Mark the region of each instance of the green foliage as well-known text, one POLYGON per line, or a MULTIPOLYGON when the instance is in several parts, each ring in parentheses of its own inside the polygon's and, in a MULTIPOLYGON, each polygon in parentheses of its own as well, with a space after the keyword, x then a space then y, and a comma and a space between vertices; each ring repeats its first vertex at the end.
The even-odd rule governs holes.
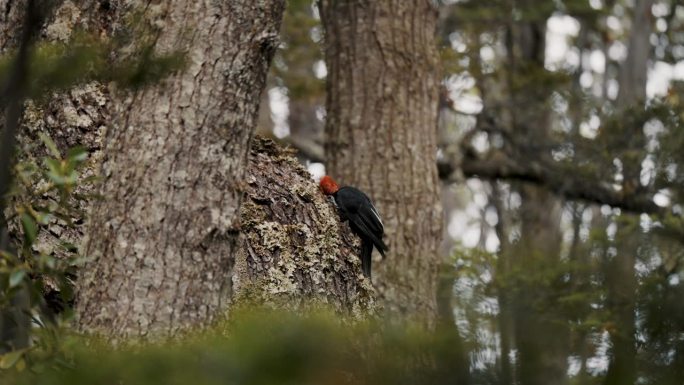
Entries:
POLYGON ((61 324, 71 317, 68 309, 58 318, 48 309, 43 296, 48 291, 55 291, 65 305, 73 300, 73 283, 70 278, 75 276, 75 270, 82 260, 73 244, 62 240, 52 249, 37 248, 37 242, 42 234, 47 234, 49 227, 59 221, 67 228, 73 228, 76 222, 82 221, 85 214, 79 208, 88 197, 77 193, 78 189, 92 182, 93 178, 82 178, 79 171, 88 157, 86 151, 79 147, 71 149, 63 156, 52 140, 45 135, 40 135, 48 154, 39 165, 29 156, 15 166, 16 183, 10 194, 10 201, 14 204, 7 221, 18 224, 22 236, 17 253, 0 252, 0 306, 7 311, 18 305, 12 300, 22 291, 28 291, 28 303, 18 310, 29 313, 33 320, 32 348, 15 350, 0 356, 0 369, 7 369, 18 365, 19 369, 26 367, 25 354, 31 351, 41 351, 37 355, 49 358, 54 350, 59 350, 61 324))
MULTIPOLYGON (((158 81, 167 75, 185 67, 184 56, 180 51, 162 55, 154 54, 152 45, 133 47, 133 53, 112 57, 112 53, 121 52, 126 41, 120 38, 116 38, 105 40, 84 32, 74 32, 68 43, 58 42, 41 42, 32 47, 29 74, 30 83, 26 95, 30 98, 41 100, 49 96, 51 91, 65 90, 76 85, 96 81, 105 83, 114 82, 125 88, 139 88, 158 81)), ((14 59, 14 52, 0 57, 0 82, 4 83, 11 70, 11 64, 14 59)))
POLYGON ((224 321, 207 331, 190 334, 163 342, 136 344, 112 348, 102 341, 73 336, 69 338, 69 347, 61 358, 68 360, 68 366, 54 364, 52 369, 33 370, 7 373, 7 384, 79 385, 86 384, 120 383, 129 385, 184 384, 210 385, 231 383, 260 385, 271 384, 383 384, 452 383, 456 370, 448 359, 455 348, 445 335, 428 333, 408 325, 389 325, 340 319, 337 315, 326 312, 304 315, 260 309, 232 315, 230 321, 224 321))
MULTIPOLYGON (((42 361, 50 361, 62 347, 62 324, 71 317, 70 304, 73 300, 73 280, 78 265, 84 260, 67 234, 86 219, 84 209, 95 195, 82 193, 93 189, 87 186, 94 181, 94 177, 81 177, 80 172, 88 157, 86 149, 78 146, 62 152, 47 135, 40 133, 39 137, 48 155, 39 160, 32 157, 35 144, 23 154, 15 168, 13 188, 8 197, 13 206, 5 212, 9 223, 14 224, 11 233, 18 238, 11 249, 0 252, 0 328, 4 335, 0 352, 8 352, 0 357, 0 369, 17 368, 39 368, 42 361), (58 306, 65 308, 57 318, 44 297, 46 293, 57 293, 58 306), (21 336, 28 326, 20 319, 31 316, 30 349, 16 349, 25 345, 21 336), (49 234, 50 228, 58 225, 62 234, 49 234), (13 327, 16 341, 4 334, 13 327), (28 353, 34 358, 27 361, 28 353)), ((83 31, 73 30, 66 42, 38 42, 29 48, 29 61, 26 70, 29 85, 18 96, 42 103, 58 92, 89 82, 116 83, 122 88, 135 89, 157 83, 164 77, 186 67, 184 53, 176 51, 161 53, 155 51, 155 44, 160 32, 153 24, 144 22, 141 12, 130 12, 130 17, 122 22, 115 35, 105 38, 83 31)), ((0 60, 0 83, 5 84, 13 72, 16 52, 8 51, 0 60)))

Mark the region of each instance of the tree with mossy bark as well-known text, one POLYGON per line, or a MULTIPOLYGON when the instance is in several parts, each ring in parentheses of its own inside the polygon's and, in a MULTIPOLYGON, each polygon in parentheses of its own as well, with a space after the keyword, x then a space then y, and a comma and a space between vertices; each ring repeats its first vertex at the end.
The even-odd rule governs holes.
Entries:
MULTIPOLYGON (((63 155, 74 144, 83 143, 79 157, 88 155, 81 176, 98 175, 94 188, 77 183, 79 217, 38 223, 33 251, 58 260, 64 256, 58 244, 83 245, 79 253, 87 262, 69 274, 78 281, 77 320, 80 330, 106 335, 114 339, 172 334, 180 330, 208 324, 242 300, 293 306, 325 303, 346 314, 372 314, 375 307, 372 285, 363 279, 356 256, 358 245, 319 192, 308 174, 290 155, 272 144, 252 138, 260 90, 277 41, 277 32, 284 4, 280 1, 236 2, 225 5, 172 3, 145 8, 119 2, 76 4, 67 1, 59 5, 42 26, 34 62, 47 52, 46 60, 60 59, 45 68, 63 68, 66 78, 55 79, 63 70, 32 75, 46 83, 43 98, 33 97, 26 103, 19 138, 29 159, 63 155), (33 145, 38 136, 49 140, 49 152, 33 145), (252 182, 266 177, 274 179, 268 184, 252 182), (270 201, 262 200, 267 191, 273 195, 270 201), (83 72, 67 66, 75 62, 83 72)), ((16 21, 22 17, 21 8, 12 3, 4 17, 16 21)), ((7 30, 5 46, 13 45, 12 32, 7 30)))

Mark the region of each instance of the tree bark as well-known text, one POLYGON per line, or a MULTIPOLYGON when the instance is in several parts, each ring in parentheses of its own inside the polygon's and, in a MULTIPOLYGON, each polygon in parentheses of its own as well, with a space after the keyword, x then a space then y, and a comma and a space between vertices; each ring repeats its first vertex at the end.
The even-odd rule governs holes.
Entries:
POLYGON ((236 302, 245 301, 294 309, 319 304, 325 304, 339 312, 361 318, 375 311, 374 291, 371 283, 362 274, 359 260, 360 244, 346 223, 341 223, 335 207, 319 190, 308 172, 297 160, 291 151, 284 150, 269 140, 257 138, 252 146, 248 169, 246 198, 241 206, 242 231, 244 235, 241 240, 233 278, 236 302))
MULTIPOLYGON (((46 101, 27 101, 22 104, 22 116, 19 129, 16 134, 17 143, 15 152, 19 161, 31 160, 38 165, 47 153, 44 146, 40 146, 39 134, 44 134, 53 139, 59 150, 63 152, 77 144, 84 146, 91 156, 82 170, 82 175, 91 176, 100 157, 100 135, 110 115, 108 91, 100 85, 93 83, 77 87, 67 92, 52 92, 46 101)), ((56 6, 40 26, 40 39, 49 42, 67 42, 73 30, 77 26, 87 29, 89 23, 96 24, 101 10, 99 6, 85 2, 76 5, 70 1, 65 1, 56 6)), ((53 219, 48 223, 46 231, 40 231, 33 247, 38 252, 59 257, 63 255, 59 242, 79 243, 83 233, 83 217, 72 218, 74 225, 69 227, 64 221, 53 219)), ((17 47, 22 31, 22 21, 25 17, 26 1, 0 0, 0 8, 4 10, 0 15, 0 54, 8 54, 17 47)), ((23 339, 28 340, 30 296, 27 289, 20 292, 12 302, 12 306, 3 313, 3 319, 0 333, 4 334, 2 340, 7 340, 8 324, 10 329, 27 324, 23 339)), ((20 238, 21 225, 17 219, 9 223, 10 236, 15 240, 20 238)), ((50 205, 57 198, 48 193, 40 197, 44 205, 50 205)), ((70 202, 84 211, 87 205, 83 202, 70 202)), ((90 193, 88 186, 80 186, 78 192, 83 194, 90 193)), ((49 279, 44 281, 46 290, 54 290, 49 279)), ((39 7, 46 6, 42 2, 39 7)))
POLYGON ((90 216, 89 233, 83 251, 92 260, 83 267, 77 309, 81 330, 109 334, 113 339, 173 332, 186 327, 209 322, 226 307, 232 291, 230 279, 238 246, 239 211, 249 144, 256 123, 258 106, 270 59, 276 47, 278 30, 284 6, 283 0, 262 0, 219 3, 174 1, 145 7, 144 3, 127 4, 129 9, 144 9, 141 22, 162 27, 154 49, 161 53, 180 49, 187 51, 188 68, 158 85, 126 95, 116 105, 116 116, 105 138, 102 194, 106 199, 95 203, 90 216))
MULTIPOLYGON (((27 101, 24 106, 20 129, 17 138, 17 156, 22 160, 33 160, 37 165, 48 152, 40 143, 39 134, 44 134, 51 138, 63 154, 70 148, 79 145, 85 147, 90 156, 81 172, 84 177, 93 176, 101 159, 101 136, 111 117, 111 99, 106 86, 93 82, 62 92, 50 92, 49 96, 40 101, 27 101)), ((85 2, 77 4, 67 0, 55 8, 50 17, 42 26, 40 36, 43 42, 68 42, 75 28, 97 31, 103 28, 101 22, 105 14, 97 2, 85 2)), ((79 244, 84 232, 84 218, 72 218, 73 226, 68 226, 62 221, 54 219, 49 223, 47 231, 40 231, 33 248, 42 253, 61 256, 59 243, 65 241, 74 244, 79 244)), ((6 11, 0 14, 0 53, 5 54, 16 48, 17 38, 21 30, 15 26, 21 25, 25 1, 0 1, 0 7, 6 11)), ((85 212, 88 206, 87 201, 72 203, 85 212)), ((85 194, 91 193, 90 186, 79 186, 79 193, 85 194)), ((10 225, 12 233, 17 234, 21 225, 15 222, 10 225)), ((47 195, 43 197, 46 205, 56 197, 47 195)))
POLYGON ((633 10, 634 14, 632 19, 631 30, 628 41, 628 56, 625 61, 620 67, 619 76, 619 90, 617 102, 619 106, 625 108, 632 107, 635 103, 644 102, 646 98, 646 86, 648 75, 648 64, 651 57, 652 48, 650 42, 653 18, 651 13, 651 9, 654 2, 653 0, 640 0, 636 2, 633 10))
POLYGON ((437 14, 435 7, 428 0, 394 1, 341 1, 321 0, 319 4, 325 32, 325 48, 328 77, 327 89, 326 154, 328 172, 344 184, 353 185, 365 191, 374 201, 385 223, 385 238, 390 248, 386 260, 374 265, 375 284, 387 311, 397 316, 420 317, 432 325, 436 315, 436 297, 442 217, 436 166, 438 99, 438 59, 435 41, 437 14))
MULTIPOLYGON (((23 29, 17 54, 11 65, 9 78, 3 86, 1 97, 3 101, 4 113, 4 122, 2 132, 0 136, 0 251, 13 256, 15 251, 10 238, 8 223, 4 215, 8 205, 7 195, 13 180, 12 171, 14 166, 16 133, 19 127, 22 110, 23 101, 26 96, 30 58, 30 50, 42 23, 42 16, 38 6, 34 0, 28 0, 22 24, 23 29)), ((22 282, 13 293, 3 285, 2 302, 10 305, 0 309, 0 354, 13 350, 23 349, 29 347, 29 334, 30 324, 29 315, 30 295, 27 285, 22 282), (9 298, 4 298, 7 293, 9 298)))

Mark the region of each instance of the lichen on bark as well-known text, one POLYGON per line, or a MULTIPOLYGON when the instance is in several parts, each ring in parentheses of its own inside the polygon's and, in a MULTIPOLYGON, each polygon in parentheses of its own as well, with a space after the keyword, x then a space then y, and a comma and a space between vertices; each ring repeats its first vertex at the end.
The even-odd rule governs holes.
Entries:
POLYGON ((352 234, 347 224, 341 222, 334 206, 319 190, 308 171, 298 162, 291 151, 281 148, 268 139, 256 138, 251 148, 246 190, 246 196, 240 209, 242 238, 236 263, 233 283, 236 295, 236 302, 245 301, 294 309, 313 304, 325 304, 340 312, 357 317, 363 317, 375 311, 374 290, 370 281, 363 276, 360 267, 358 239, 352 234))
MULTIPOLYGON (((38 98, 25 101, 20 129, 17 133, 17 162, 44 166, 44 158, 52 156, 39 137, 44 135, 52 139, 63 156, 72 147, 81 146, 88 152, 88 158, 79 171, 81 181, 96 174, 102 155, 102 135, 111 117, 111 98, 108 86, 95 82, 89 82, 74 87, 68 90, 46 91, 38 98)), ((70 199, 68 203, 76 209, 72 210, 69 223, 52 215, 33 244, 33 251, 63 259, 72 253, 65 251, 64 244, 79 245, 83 236, 85 213, 91 202, 94 184, 78 182, 76 192, 82 199, 70 199)), ((67 0, 56 5, 40 30, 40 40, 44 43, 68 43, 73 31, 80 28, 87 30, 91 19, 95 20, 100 11, 93 2, 74 2, 67 0)), ((25 0, 14 1, 0 0, 0 8, 4 10, 0 15, 0 54, 9 56, 16 47, 26 6, 25 0)), ((36 175, 35 191, 44 191, 34 196, 14 196, 11 203, 14 207, 6 212, 8 216, 31 197, 38 206, 53 206, 59 198, 54 191, 44 192, 49 181, 36 175)), ((14 216, 9 224, 10 234, 18 244, 22 236, 21 224, 18 216, 14 216)), ((42 277, 46 285, 44 289, 47 296, 57 288, 48 277, 42 277)))
POLYGON ((109 7, 112 18, 125 18, 136 12, 137 26, 154 26, 159 32, 152 41, 155 56, 183 52, 186 59, 185 68, 159 82, 144 88, 117 93, 113 106, 113 116, 104 139, 100 194, 106 199, 93 202, 89 217, 88 230, 82 249, 89 261, 80 269, 76 309, 79 330, 107 335, 113 339, 174 334, 181 330, 208 324, 228 308, 233 291, 230 285, 237 244, 237 225, 250 140, 255 126, 259 99, 271 58, 276 48, 284 0, 238 1, 226 2, 196 2, 174 1, 151 4, 140 1, 113 1, 109 7))
MULTIPOLYGON (((146 8, 146 20, 156 23, 166 17, 157 46, 167 50, 185 43, 189 35, 198 43, 189 45, 189 69, 156 86, 130 93, 107 84, 90 83, 48 95, 26 105, 19 142, 27 156, 38 162, 48 153, 39 144, 39 132, 50 136, 62 152, 75 145, 84 145, 90 156, 83 175, 99 175, 104 184, 100 200, 84 200, 80 209, 92 212, 86 224, 79 218, 74 228, 55 221, 40 236, 35 247, 53 256, 61 239, 79 246, 90 262, 78 272, 80 284, 77 321, 81 330, 104 334, 114 339, 170 334, 187 327, 207 324, 219 313, 248 298, 259 299, 261 304, 277 304, 290 308, 321 303, 351 315, 364 315, 375 310, 373 287, 361 274, 357 257, 357 241, 316 187, 306 170, 286 151, 260 140, 254 140, 253 159, 247 164, 248 145, 256 112, 255 95, 263 82, 270 56, 277 43, 277 25, 284 2, 277 0, 229 4, 173 2, 169 12, 156 12, 160 6, 146 8), (190 35, 177 21, 198 22, 201 28, 190 35), (266 203, 254 198, 273 191, 278 200, 266 203), (269 185, 251 184, 253 178, 274 177, 269 185), (253 216, 243 218, 241 232, 235 219, 244 212, 253 216), (241 212, 236 213, 245 188, 248 194, 241 212), (241 44, 226 44, 233 38, 241 44), (240 286, 233 291, 231 280, 240 286)), ((67 41, 76 28, 110 37, 136 4, 116 1, 101 6, 94 2, 74 3, 67 1, 56 9, 53 18, 46 23, 41 36, 48 41, 67 41)), ((0 28, 1 53, 12 47, 13 30, 0 28)), ((22 1, 10 2, 3 20, 18 19, 22 1)))

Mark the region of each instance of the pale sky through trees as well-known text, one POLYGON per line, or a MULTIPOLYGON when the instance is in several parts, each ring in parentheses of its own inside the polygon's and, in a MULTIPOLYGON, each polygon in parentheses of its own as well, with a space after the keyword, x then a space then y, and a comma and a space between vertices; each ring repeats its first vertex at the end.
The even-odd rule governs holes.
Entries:
MULTIPOLYGON (((579 22, 573 17, 566 15, 554 15, 547 20, 546 42, 546 67, 550 70, 574 69, 581 65, 584 70, 580 78, 580 84, 587 89, 599 82, 596 78, 605 73, 606 59, 603 51, 595 50, 581 58, 576 47, 571 46, 570 39, 577 37, 579 30, 579 22)), ((478 180, 472 180, 467 182, 467 188, 473 196, 469 205, 463 210, 452 213, 449 223, 449 235, 457 242, 469 248, 478 246, 481 242, 481 218, 487 199, 481 188, 482 183, 478 180)), ((475 81, 472 77, 459 75, 445 80, 457 110, 468 115, 474 115, 482 111, 482 102, 475 89, 475 81)), ((649 70, 646 92, 649 98, 665 96, 672 80, 684 80, 684 60, 674 65, 657 60, 649 70)), ((268 91, 275 136, 286 137, 289 132, 287 120, 289 112, 287 90, 280 87, 273 87, 268 91)), ((611 60, 624 60, 628 50, 622 41, 616 40, 607 50, 611 60)), ((600 123, 597 116, 581 126, 581 133, 586 137, 593 137, 600 123)), ((487 252, 495 252, 499 246, 499 241, 494 233, 484 234, 484 244, 487 252)), ((325 174, 325 167, 320 163, 311 163, 308 169, 316 180, 325 174)), ((484 46, 479 52, 484 62, 496 60, 494 50, 489 46, 484 46)), ((614 99, 617 95, 617 81, 610 79, 608 86, 608 97, 614 99)), ((453 33, 451 42, 452 48, 458 52, 467 48, 453 33)), ((315 73, 322 78, 326 75, 325 63, 316 63, 315 73)), ((485 220, 492 228, 496 223, 496 214, 485 212, 485 220)), ((621 22, 616 18, 608 17, 609 28, 622 28, 621 22)), ((652 12, 656 16, 660 14, 662 4, 655 4, 652 12)), ((600 92, 601 87, 596 87, 596 92, 600 92)))
MULTIPOLYGON (((586 88, 592 87, 599 82, 597 78, 605 73, 606 58, 602 51, 594 50, 581 58, 576 47, 571 46, 570 39, 577 36, 579 29, 579 22, 569 15, 554 15, 548 19, 546 38, 546 66, 548 70, 574 69, 581 65, 584 70, 580 78, 581 85, 586 88)), ((498 248, 499 242, 494 232, 482 235, 482 219, 492 227, 496 224, 496 214, 487 212, 485 207, 487 202, 486 194, 482 191, 482 182, 478 180, 469 180, 466 185, 472 196, 464 210, 453 212, 448 225, 448 233, 457 242, 466 247, 477 247, 483 238, 485 247, 488 252, 495 252, 498 248)), ((660 61, 651 64, 648 75, 647 94, 649 98, 661 97, 667 94, 670 85, 673 80, 684 80, 684 60, 673 65, 660 61)), ((482 110, 482 101, 473 90, 475 80, 467 75, 450 78, 447 82, 451 96, 457 109, 462 113, 475 115, 482 110)), ((607 51, 613 61, 623 60, 626 56, 626 47, 622 41, 616 39, 607 51)), ((592 138, 600 124, 598 117, 594 116, 588 123, 581 126, 580 133, 586 137, 592 138)), ((479 53, 483 61, 494 60, 494 52, 490 46, 484 46, 479 53)), ((617 81, 611 78, 608 87, 608 97, 613 100, 617 95, 617 81)), ((454 36, 452 47, 457 51, 466 48, 465 44, 458 41, 458 36, 454 36)), ((663 4, 655 4, 652 12, 657 17, 662 11, 663 4)), ((655 204, 666 203, 667 195, 656 195, 655 204)), ((608 22, 609 27, 622 28, 622 24, 614 17, 614 22, 608 22)), ((600 93, 601 87, 594 88, 600 93)))
MULTIPOLYGON (((584 70, 579 80, 582 86, 601 96, 600 78, 605 73, 606 59, 604 52, 595 50, 580 56, 577 48, 571 45, 571 39, 576 37, 579 32, 580 24, 574 17, 558 14, 548 18, 546 36, 546 68, 552 71, 574 69, 581 65, 584 70)), ((483 218, 492 228, 496 223, 496 214, 486 212, 485 207, 487 200, 479 180, 469 180, 466 185, 473 197, 465 209, 453 212, 448 225, 448 234, 457 242, 468 248, 479 246, 483 241, 487 252, 495 252, 500 244, 494 232, 482 235, 481 223, 483 218), (481 218, 484 209, 485 217, 481 218)), ((482 110, 482 102, 475 88, 475 80, 467 74, 453 75, 445 82, 457 110, 466 115, 476 115, 482 110)), ((684 60, 673 65, 660 61, 651 63, 648 75, 647 94, 649 98, 661 97, 667 94, 669 86, 673 80, 684 80, 684 60)), ((290 134, 287 119, 289 114, 287 90, 282 87, 274 87, 268 90, 271 113, 274 126, 274 134, 279 137, 284 137, 290 134)), ((615 40, 606 50, 611 60, 618 61, 624 60, 627 48, 622 40, 615 40)), ((584 137, 592 138, 600 124, 598 117, 594 117, 582 125, 580 131, 584 137)), ((494 48, 486 44, 480 51, 480 56, 484 62, 495 60, 494 48)), ((325 174, 325 167, 320 163, 312 163, 308 167, 314 178, 318 179, 325 174)), ((451 35, 452 48, 458 52, 462 52, 467 48, 456 33, 451 35)), ((616 79, 609 79, 607 87, 608 98, 615 99, 618 91, 616 79)), ((610 15, 607 19, 607 27, 619 30, 623 28, 622 21, 610 15)), ((662 16, 667 12, 667 6, 663 4, 655 4, 652 10, 655 17, 662 16)), ((327 72, 324 63, 317 62, 314 71, 319 78, 324 78, 327 72)), ((600 7, 600 2, 594 1, 591 6, 600 7)), ((667 199, 667 196, 658 195, 657 199, 667 199)), ((660 20, 656 19, 657 28, 660 20)))
POLYGON ((89 3, 59 1, 41 16, 39 0, 7 1, 0 15, 0 73, 7 84, 1 185, 9 187, 0 212, 0 376, 2 384, 183 383, 209 385, 228 378, 247 383, 309 383, 511 385, 681 385, 684 378, 684 113, 684 0, 410 0, 394 1, 280 0, 208 2, 169 1, 150 6, 136 1, 89 3), (20 382, 4 381, 6 372, 20 382))

